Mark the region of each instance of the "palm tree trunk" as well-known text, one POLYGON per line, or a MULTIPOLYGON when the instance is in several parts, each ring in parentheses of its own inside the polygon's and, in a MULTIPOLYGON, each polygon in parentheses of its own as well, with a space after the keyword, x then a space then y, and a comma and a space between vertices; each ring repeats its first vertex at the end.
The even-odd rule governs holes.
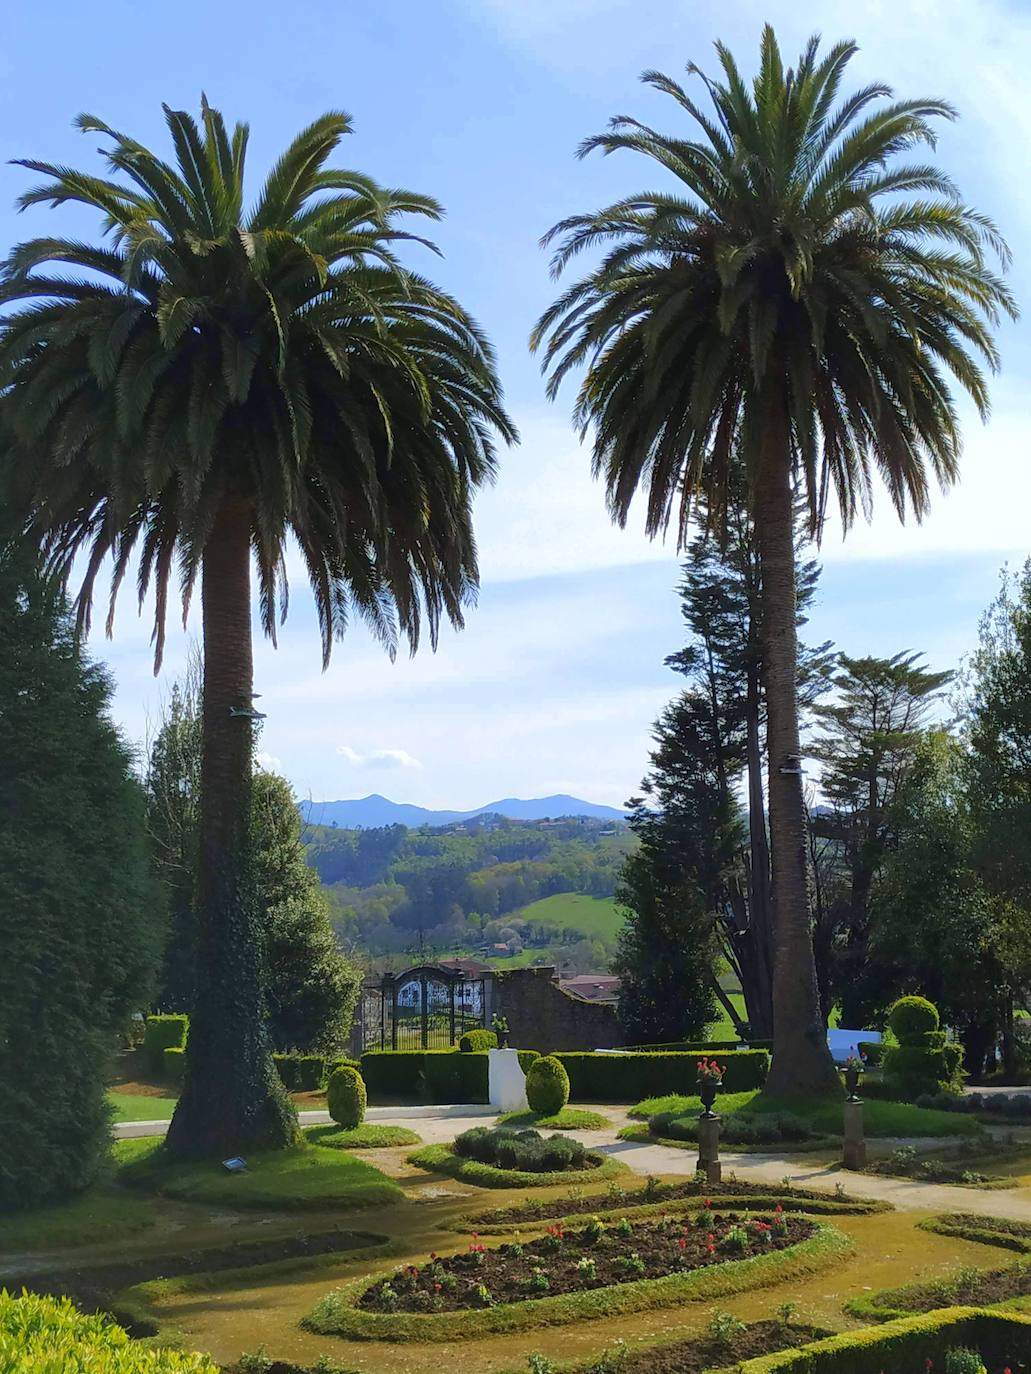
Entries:
POLYGON ((749 851, 749 914, 753 943, 759 1013, 752 1015, 755 1038, 771 1038, 773 1021, 772 988, 773 939, 770 882, 770 856, 766 825, 765 801, 761 779, 760 692, 757 666, 749 664, 747 675, 746 722, 746 746, 748 793, 749 851))
POLYGON ((757 494, 756 529, 762 572, 764 663, 767 703, 768 792, 772 865, 772 898, 775 950, 773 978, 774 1053, 766 1091, 783 1096, 831 1091, 839 1087, 821 1019, 813 950, 807 868, 805 810, 801 775, 797 772, 800 750, 797 692, 797 649, 794 517, 786 417, 781 406, 771 406, 765 434, 757 494))
POLYGON ((202 576, 203 628, 203 737, 198 888, 198 985, 188 1044, 186 1082, 167 1135, 168 1150, 181 1157, 228 1156, 257 1148, 275 1148, 294 1143, 298 1136, 296 1115, 272 1062, 266 1025, 262 978, 261 927, 248 876, 253 734, 251 719, 231 712, 251 709, 253 681, 250 588, 250 519, 246 505, 226 502, 216 520, 204 553, 202 576))

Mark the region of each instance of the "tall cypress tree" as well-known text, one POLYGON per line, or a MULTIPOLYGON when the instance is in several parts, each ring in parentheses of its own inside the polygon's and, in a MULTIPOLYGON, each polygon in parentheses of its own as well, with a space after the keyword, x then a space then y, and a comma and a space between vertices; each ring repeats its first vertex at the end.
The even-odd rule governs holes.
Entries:
POLYGON ((38 578, 34 564, 14 545, 0 547, 0 950, 0 1210, 58 1199, 88 1185, 100 1171, 110 1143, 105 1089, 119 1032, 147 996, 160 942, 160 897, 151 879, 142 790, 132 776, 130 755, 107 715, 112 686, 106 673, 81 653, 61 598, 38 578))

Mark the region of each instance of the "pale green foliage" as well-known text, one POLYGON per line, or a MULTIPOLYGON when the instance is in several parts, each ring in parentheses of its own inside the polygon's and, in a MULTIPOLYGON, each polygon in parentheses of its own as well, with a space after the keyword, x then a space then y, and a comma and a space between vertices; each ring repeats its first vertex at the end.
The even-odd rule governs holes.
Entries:
POLYGON ((218 1374, 218 1367, 205 1356, 148 1346, 130 1338, 124 1330, 104 1315, 82 1315, 67 1298, 56 1299, 24 1292, 19 1298, 4 1290, 0 1292, 0 1374, 218 1374))

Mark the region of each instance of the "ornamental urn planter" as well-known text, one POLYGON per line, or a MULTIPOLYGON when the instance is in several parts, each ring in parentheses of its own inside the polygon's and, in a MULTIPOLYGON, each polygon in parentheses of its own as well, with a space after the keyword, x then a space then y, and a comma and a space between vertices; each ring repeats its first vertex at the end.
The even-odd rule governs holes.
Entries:
POLYGON ((857 1090, 860 1080, 861 1070, 854 1067, 847 1067, 844 1072, 844 1080, 848 1095, 847 1100, 851 1102, 858 1102, 857 1090))
POLYGON ((722 1084, 720 1079, 704 1078, 699 1083, 699 1094, 704 1110, 702 1115, 706 1117, 712 1117, 716 1115, 712 1109, 715 1102, 717 1093, 722 1084))

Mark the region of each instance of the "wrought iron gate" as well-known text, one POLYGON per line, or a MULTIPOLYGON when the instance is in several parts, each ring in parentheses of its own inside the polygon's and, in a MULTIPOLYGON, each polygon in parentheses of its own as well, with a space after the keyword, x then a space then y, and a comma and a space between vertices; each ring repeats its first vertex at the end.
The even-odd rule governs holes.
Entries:
POLYGON ((395 1050, 441 1048, 456 1044, 465 1031, 483 1027, 485 1023, 485 991, 483 978, 470 978, 460 971, 440 966, 422 965, 394 975, 385 975, 376 983, 366 983, 363 996, 363 1047, 395 1050))

